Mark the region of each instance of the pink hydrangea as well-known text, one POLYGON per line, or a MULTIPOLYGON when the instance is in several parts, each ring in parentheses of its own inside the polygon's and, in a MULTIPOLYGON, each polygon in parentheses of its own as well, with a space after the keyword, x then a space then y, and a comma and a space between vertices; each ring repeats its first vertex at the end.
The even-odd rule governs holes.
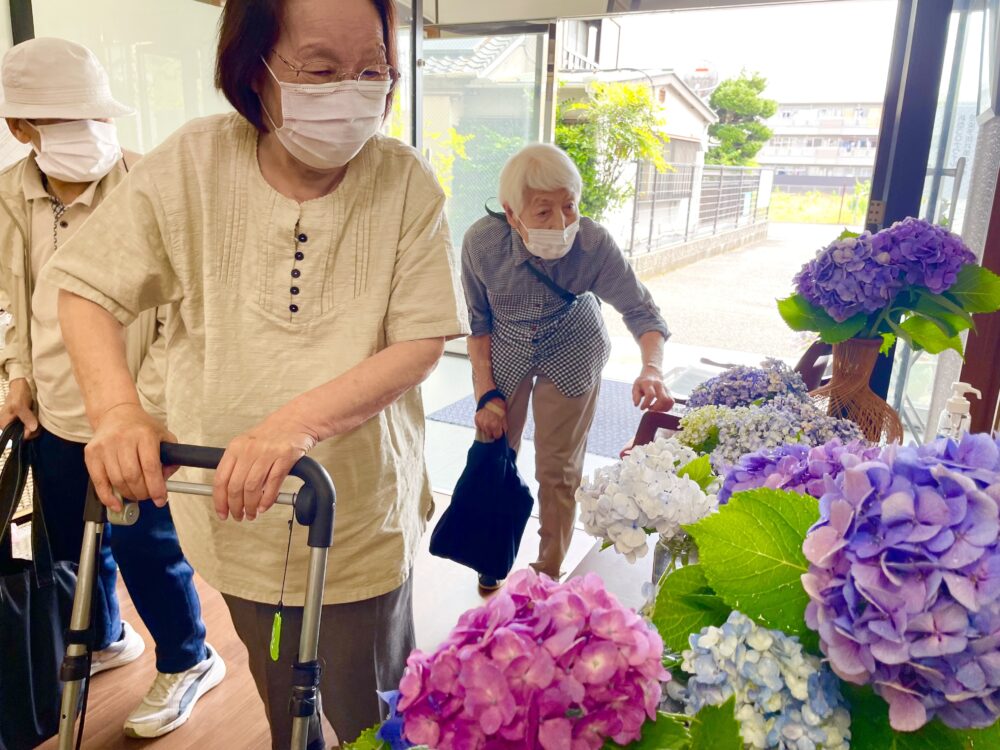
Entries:
POLYGON ((655 717, 661 697, 661 684, 670 678, 662 665, 663 643, 658 633, 634 611, 621 605, 594 573, 562 584, 528 570, 513 574, 504 588, 484 606, 466 612, 448 637, 434 653, 412 652, 400 688, 399 711, 403 714, 406 739, 441 750, 600 750, 609 738, 622 745, 639 739, 644 722, 655 717))

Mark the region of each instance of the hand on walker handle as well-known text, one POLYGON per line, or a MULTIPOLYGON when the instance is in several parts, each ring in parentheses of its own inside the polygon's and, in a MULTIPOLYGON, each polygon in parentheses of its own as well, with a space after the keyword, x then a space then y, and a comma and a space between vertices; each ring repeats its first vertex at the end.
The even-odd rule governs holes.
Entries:
POLYGON ((232 517, 235 521, 252 520, 275 504, 282 483, 297 461, 309 452, 318 442, 318 436, 290 409, 286 407, 277 411, 251 430, 235 438, 228 446, 216 472, 213 484, 213 502, 220 521, 232 517))
POLYGON ((166 478, 174 472, 174 468, 161 466, 160 457, 160 442, 177 442, 176 438, 158 421, 143 410, 138 404, 124 403, 110 408, 98 420, 94 436, 85 449, 86 464, 99 499, 109 509, 121 513, 122 505, 114 490, 126 498, 138 500, 149 498, 160 508, 167 502, 166 478))
POLYGON ((0 429, 4 429, 15 419, 19 419, 25 428, 24 433, 25 440, 34 437, 38 429, 38 420, 32 409, 33 403, 30 386, 25 378, 17 378, 10 382, 8 395, 0 411, 0 429))

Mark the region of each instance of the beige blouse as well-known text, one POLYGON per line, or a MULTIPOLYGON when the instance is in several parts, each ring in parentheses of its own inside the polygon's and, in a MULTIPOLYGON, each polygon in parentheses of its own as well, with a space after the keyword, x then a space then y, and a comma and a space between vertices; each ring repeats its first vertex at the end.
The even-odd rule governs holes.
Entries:
MULTIPOLYGON (((142 310, 168 302, 177 302, 166 328, 166 402, 169 428, 184 442, 222 447, 297 395, 333 379, 388 346, 405 341, 467 334, 466 312, 444 212, 444 195, 426 164, 404 143, 378 136, 350 164, 343 182, 333 194, 300 204, 276 192, 263 180, 256 158, 257 132, 234 113, 191 122, 144 159, 45 268, 49 281, 97 303, 126 325, 142 310)), ((418 388, 354 431, 322 443, 310 454, 328 469, 338 490, 336 524, 327 577, 326 603, 358 601, 391 591, 407 579, 432 503, 424 459, 424 417, 418 388)), ((208 499, 173 497, 171 507, 185 553, 201 576, 224 593, 262 602, 278 601, 291 511, 277 506, 251 523, 219 522, 208 499)), ((295 526, 284 602, 302 605, 307 557, 304 528, 295 526)), ((208 482, 209 474, 188 472, 208 482)))

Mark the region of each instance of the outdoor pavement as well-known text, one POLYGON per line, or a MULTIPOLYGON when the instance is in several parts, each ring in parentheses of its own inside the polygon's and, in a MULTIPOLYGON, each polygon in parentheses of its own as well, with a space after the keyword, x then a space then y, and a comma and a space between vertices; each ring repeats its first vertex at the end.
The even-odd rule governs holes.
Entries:
MULTIPOLYGON (((733 359, 757 361, 764 355, 795 361, 811 339, 789 330, 776 311, 776 300, 791 293, 795 273, 817 250, 840 234, 840 227, 821 225, 771 224, 766 241, 693 263, 671 272, 644 280, 673 332, 668 345, 666 367, 672 367, 671 349, 678 347, 677 355, 687 360, 688 349, 711 350, 720 354, 730 351, 733 359)), ((605 320, 616 343, 616 360, 624 363, 633 345, 620 316, 606 305, 605 320)))

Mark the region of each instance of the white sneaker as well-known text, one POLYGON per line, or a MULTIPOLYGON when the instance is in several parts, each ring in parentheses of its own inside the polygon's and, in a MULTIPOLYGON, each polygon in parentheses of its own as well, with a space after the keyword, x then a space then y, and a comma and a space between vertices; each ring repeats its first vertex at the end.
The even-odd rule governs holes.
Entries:
POLYGON ((140 634, 135 631, 128 623, 123 621, 123 634, 120 640, 99 651, 94 652, 92 656, 90 675, 93 676, 101 672, 123 666, 136 660, 142 655, 145 649, 145 644, 140 634))
POLYGON ((141 704, 129 714, 124 726, 124 735, 134 738, 155 738, 166 734, 181 726, 187 721, 200 697, 220 683, 226 673, 225 663, 213 648, 206 643, 207 658, 186 671, 178 673, 158 673, 141 704))

